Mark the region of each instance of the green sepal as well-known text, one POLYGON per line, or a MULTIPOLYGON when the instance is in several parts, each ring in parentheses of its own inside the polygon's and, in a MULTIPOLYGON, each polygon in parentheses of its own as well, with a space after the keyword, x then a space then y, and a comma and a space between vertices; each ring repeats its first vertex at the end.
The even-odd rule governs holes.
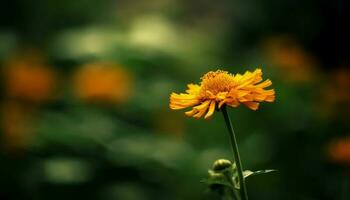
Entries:
MULTIPOLYGON (((224 173, 220 172, 220 173, 215 172, 212 170, 208 170, 209 177, 208 178, 201 181, 202 182, 208 184, 209 186, 216 185, 220 185, 229 187, 233 187, 233 186, 227 178, 224 173)), ((230 171, 226 170, 225 170, 226 173, 230 171)))

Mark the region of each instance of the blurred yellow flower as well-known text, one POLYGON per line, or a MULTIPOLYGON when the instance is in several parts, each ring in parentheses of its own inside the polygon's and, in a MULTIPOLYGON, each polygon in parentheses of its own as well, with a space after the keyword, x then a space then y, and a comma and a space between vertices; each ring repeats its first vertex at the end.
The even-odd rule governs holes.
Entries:
POLYGON ((239 106, 241 103, 253 110, 257 110, 260 102, 266 101, 267 102, 273 102, 275 99, 275 92, 273 89, 265 90, 265 88, 273 84, 269 79, 262 82, 262 73, 261 69, 257 69, 253 72, 246 71, 243 75, 239 74, 234 75, 227 72, 219 70, 214 72, 213 71, 209 72, 202 77, 200 85, 194 84, 188 84, 188 90, 184 93, 177 94, 173 92, 170 96, 170 108, 174 110, 185 109, 183 108, 193 107, 191 111, 185 112, 186 116, 191 116, 195 118, 200 118, 205 114, 204 118, 207 119, 212 116, 216 108, 220 109, 224 105, 235 107, 239 106))
POLYGON ((118 65, 112 63, 106 62, 98 62, 94 63, 90 63, 82 66, 76 73, 74 77, 74 81, 75 91, 76 95, 81 99, 88 102, 95 102, 120 103, 125 102, 129 98, 131 91, 131 75, 126 71, 118 65))
POLYGON ((339 139, 332 142, 330 145, 328 150, 329 152, 330 159, 334 162, 342 164, 350 164, 350 137, 346 137, 346 138, 339 139))
POLYGON ((42 56, 34 52, 29 52, 24 53, 23 55, 17 55, 10 59, 6 62, 4 68, 5 80, 5 85, 6 95, 11 98, 14 98, 34 102, 41 102, 50 99, 52 96, 56 81, 56 75, 52 69, 47 66, 42 56))

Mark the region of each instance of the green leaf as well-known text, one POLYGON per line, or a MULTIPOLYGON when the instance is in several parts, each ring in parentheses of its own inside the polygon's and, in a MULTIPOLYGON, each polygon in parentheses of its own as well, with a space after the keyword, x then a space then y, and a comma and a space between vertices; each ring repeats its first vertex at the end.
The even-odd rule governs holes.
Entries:
MULTIPOLYGON (((245 170, 243 173, 244 178, 246 178, 253 175, 256 175, 269 173, 277 171, 278 170, 270 169, 268 170, 259 170, 254 172, 250 170, 245 170)), ((233 177, 233 181, 236 189, 240 189, 240 186, 238 176, 238 172, 236 172, 235 174, 234 172, 232 179, 233 177)))
POLYGON ((245 170, 243 173, 244 178, 246 178, 253 175, 265 174, 273 172, 274 172, 278 171, 274 169, 270 169, 266 170, 259 170, 254 172, 249 170, 245 170))

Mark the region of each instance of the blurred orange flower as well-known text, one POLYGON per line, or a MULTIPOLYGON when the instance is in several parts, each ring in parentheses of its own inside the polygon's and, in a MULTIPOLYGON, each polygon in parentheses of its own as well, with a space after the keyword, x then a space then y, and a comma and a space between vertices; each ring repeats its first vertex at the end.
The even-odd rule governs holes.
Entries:
POLYGON ((270 63, 270 65, 282 70, 283 74, 287 80, 294 81, 308 81, 312 79, 314 74, 314 68, 316 64, 315 60, 308 54, 298 42, 289 37, 285 37, 281 36, 282 37, 276 37, 268 39, 263 43, 263 49, 265 54, 267 58, 270 63))
POLYGON ((253 72, 246 71, 243 75, 239 74, 234 75, 227 72, 219 70, 214 72, 209 72, 202 77, 200 85, 194 84, 188 84, 188 90, 184 93, 177 94, 173 92, 170 96, 170 108, 176 110, 193 107, 191 111, 184 113, 188 116, 199 118, 205 114, 204 118, 207 119, 212 116, 216 108, 220 109, 224 105, 235 107, 239 106, 241 103, 253 110, 257 110, 260 102, 273 102, 275 99, 275 92, 273 89, 265 90, 265 88, 271 86, 272 82, 268 79, 262 82, 262 73, 261 69, 257 69, 253 72))
POLYGON ((27 147, 30 142, 32 135, 33 131, 29 121, 31 118, 32 110, 30 107, 22 105, 18 103, 12 102, 4 102, 1 107, 1 125, 3 134, 2 138, 3 144, 7 149, 12 150, 17 150, 22 149, 27 147))
POLYGON ((56 81, 55 74, 52 69, 47 66, 43 58, 40 54, 32 52, 25 52, 24 54, 20 54, 13 57, 8 60, 5 64, 4 71, 5 77, 5 88, 7 97, 23 100, 34 102, 41 102, 50 99, 52 96, 56 81))
MULTIPOLYGON (((336 92, 336 95, 329 95, 329 96, 334 98, 335 101, 342 102, 350 102, 350 70, 347 68, 341 68, 335 71, 336 72, 331 73, 331 77, 333 85, 332 90, 333 88, 333 92, 336 92)), ((332 88, 329 88, 329 93, 331 89, 332 88)))
POLYGON ((88 102, 94 102, 119 103, 125 102, 129 97, 131 93, 132 82, 131 81, 131 75, 125 70, 120 66, 112 63, 106 62, 97 62, 83 65, 76 73, 74 77, 74 81, 75 91, 76 95, 81 99, 88 102))
POLYGON ((341 164, 350 164, 350 137, 346 137, 346 138, 339 139, 332 142, 329 147, 329 153, 330 159, 334 162, 341 164))
POLYGON ((331 73, 327 74, 331 76, 327 78, 329 80, 325 86, 322 90, 322 94, 321 100, 322 106, 318 106, 323 110, 319 110, 324 114, 331 116, 336 116, 341 118, 345 117, 344 120, 349 120, 348 114, 350 111, 350 70, 346 68, 340 68, 331 73))

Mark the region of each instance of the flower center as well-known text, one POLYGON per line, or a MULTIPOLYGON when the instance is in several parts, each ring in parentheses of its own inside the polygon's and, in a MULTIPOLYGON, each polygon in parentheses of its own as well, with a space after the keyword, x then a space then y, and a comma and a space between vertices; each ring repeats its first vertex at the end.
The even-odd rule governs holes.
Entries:
POLYGON ((213 93, 211 94, 215 95, 221 92, 229 92, 232 87, 233 87, 234 83, 233 79, 233 75, 225 71, 218 70, 218 71, 213 72, 209 72, 202 77, 201 88, 199 95, 200 97, 204 98, 209 97, 209 96, 208 92, 213 93))

